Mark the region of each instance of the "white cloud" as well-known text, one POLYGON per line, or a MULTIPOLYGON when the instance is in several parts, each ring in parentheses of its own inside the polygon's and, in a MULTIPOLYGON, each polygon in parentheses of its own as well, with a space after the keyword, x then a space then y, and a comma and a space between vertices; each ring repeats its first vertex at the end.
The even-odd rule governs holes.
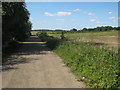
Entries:
POLYGON ((92 19, 89 21, 94 22, 96 21, 96 19, 92 19))
POLYGON ((71 12, 58 12, 57 11, 56 16, 62 16, 71 15, 71 12))
POLYGON ((110 20, 116 19, 120 19, 120 17, 109 17, 110 20))
POLYGON ((108 14, 112 14, 112 12, 108 12, 108 14))
POLYGON ((91 19, 90 22, 97 23, 97 24, 101 23, 101 22, 95 19, 91 19))
POLYGON ((109 17, 109 19, 115 19, 115 17, 109 17))
POLYGON ((71 15, 71 12, 59 12, 52 14, 47 12, 43 13, 47 16, 64 16, 71 15))
POLYGON ((55 14, 50 14, 52 13, 45 12, 44 14, 47 16, 55 16, 55 14))
POLYGON ((76 9, 72 11, 78 12, 83 10, 80 9, 76 9))
POLYGON ((102 22, 98 20, 94 19, 91 19, 90 22, 92 22, 98 25, 98 26, 103 25, 107 25, 112 23, 109 22, 102 22))
POLYGON ((108 18, 114 22, 118 22, 120 19, 120 17, 110 17, 108 18))
POLYGON ((89 15, 94 15, 94 13, 86 13, 89 15))

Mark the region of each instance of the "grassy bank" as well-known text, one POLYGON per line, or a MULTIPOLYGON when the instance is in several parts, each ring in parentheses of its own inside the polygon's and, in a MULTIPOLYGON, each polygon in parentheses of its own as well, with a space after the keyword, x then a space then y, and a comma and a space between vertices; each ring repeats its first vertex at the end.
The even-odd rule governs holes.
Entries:
POLYGON ((91 88, 120 88, 119 83, 120 85, 120 76, 119 65, 119 61, 118 54, 116 53, 112 50, 110 50, 105 47, 95 47, 96 44, 91 42, 76 42, 60 40, 54 37, 50 38, 51 37, 47 35, 43 38, 42 35, 45 36, 42 34, 37 36, 41 37, 40 38, 45 40, 47 42, 47 46, 50 48, 63 59, 65 64, 70 67, 72 72, 73 72, 78 76, 78 80, 86 82, 87 86, 91 88), (44 39, 45 38, 46 36, 46 39, 44 39))

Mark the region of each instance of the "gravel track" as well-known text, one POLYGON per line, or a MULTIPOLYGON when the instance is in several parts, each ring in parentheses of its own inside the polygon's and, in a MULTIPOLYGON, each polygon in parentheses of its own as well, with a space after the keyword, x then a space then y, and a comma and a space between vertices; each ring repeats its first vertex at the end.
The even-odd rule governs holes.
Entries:
POLYGON ((2 76, 2 88, 84 88, 87 86, 82 82, 78 82, 75 76, 71 72, 68 67, 66 67, 61 59, 48 48, 45 45, 45 43, 40 41, 40 39, 35 36, 31 36, 26 42, 22 42, 21 45, 21 46, 17 51, 17 52, 12 55, 8 58, 8 60, 3 67, 2 76))

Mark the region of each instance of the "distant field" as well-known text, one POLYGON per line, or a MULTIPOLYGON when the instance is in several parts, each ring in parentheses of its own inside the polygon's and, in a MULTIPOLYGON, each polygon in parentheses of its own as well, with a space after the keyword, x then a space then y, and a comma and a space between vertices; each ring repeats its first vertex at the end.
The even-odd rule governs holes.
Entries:
MULTIPOLYGON (((81 41, 88 42, 94 42, 102 44, 107 44, 107 46, 114 47, 117 49, 118 49, 118 44, 119 46, 118 39, 118 31, 107 31, 103 32, 86 32, 82 33, 78 32, 70 33, 65 33, 64 36, 68 39, 72 41, 76 41, 77 42, 81 41)), ((53 36, 59 38, 60 38, 61 32, 49 32, 51 31, 47 32, 49 34, 47 35, 53 36)), ((32 35, 36 35, 37 31, 32 31, 32 35)))

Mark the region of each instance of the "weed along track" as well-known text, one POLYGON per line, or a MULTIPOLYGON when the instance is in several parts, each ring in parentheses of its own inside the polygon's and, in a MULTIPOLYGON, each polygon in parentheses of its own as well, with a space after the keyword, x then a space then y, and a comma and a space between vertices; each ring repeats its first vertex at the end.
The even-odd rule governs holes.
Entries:
POLYGON ((41 42, 39 38, 36 37, 38 36, 32 36, 25 42, 21 43, 22 45, 19 50, 8 58, 8 60, 3 67, 3 71, 2 75, 3 81, 3 88, 85 88, 86 86, 83 82, 79 82, 77 81, 75 76, 70 72, 69 68, 64 65, 61 59, 48 48, 45 46, 44 42, 41 42))

